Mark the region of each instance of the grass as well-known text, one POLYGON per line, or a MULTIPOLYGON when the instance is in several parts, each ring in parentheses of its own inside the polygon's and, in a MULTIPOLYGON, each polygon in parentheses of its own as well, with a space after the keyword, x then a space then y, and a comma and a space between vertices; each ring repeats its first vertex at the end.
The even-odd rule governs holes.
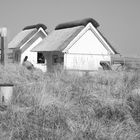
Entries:
POLYGON ((6 67, 1 66, 0 71, 0 82, 11 83, 15 85, 14 87, 13 98, 6 111, 0 113, 0 133, 1 139, 6 140, 66 140, 64 139, 73 140, 140 140, 140 92, 139 88, 140 82, 140 73, 135 71, 130 72, 126 71, 117 72, 111 71, 101 71, 91 76, 87 75, 79 76, 75 74, 70 74, 65 71, 61 71, 53 73, 42 73, 41 71, 37 70, 31 72, 21 66, 15 65, 4 66, 6 67))

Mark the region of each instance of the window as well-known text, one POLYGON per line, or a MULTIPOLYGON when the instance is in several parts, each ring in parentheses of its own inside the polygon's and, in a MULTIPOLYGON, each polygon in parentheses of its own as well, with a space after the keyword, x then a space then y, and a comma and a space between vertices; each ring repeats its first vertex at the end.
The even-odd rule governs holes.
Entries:
POLYGON ((19 56, 19 51, 16 51, 15 54, 15 61, 18 62, 19 62, 20 58, 19 59, 20 54, 19 56))
POLYGON ((53 64, 55 64, 59 63, 59 59, 58 55, 53 55, 53 64))
POLYGON ((52 59, 54 59, 52 61, 54 65, 57 64, 63 64, 64 60, 64 57, 62 56, 57 55, 53 55, 52 59))
POLYGON ((44 53, 39 52, 38 54, 37 52, 37 63, 45 63, 45 58, 43 54, 44 53))

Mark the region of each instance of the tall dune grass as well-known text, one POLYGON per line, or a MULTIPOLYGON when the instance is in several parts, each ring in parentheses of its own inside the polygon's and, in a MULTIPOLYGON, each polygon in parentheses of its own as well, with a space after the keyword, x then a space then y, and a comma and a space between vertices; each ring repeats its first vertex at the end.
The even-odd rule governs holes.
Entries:
POLYGON ((128 72, 124 71, 120 72, 106 71, 102 71, 98 72, 92 76, 88 75, 79 76, 76 74, 71 74, 65 71, 61 71, 53 73, 42 73, 40 70, 30 71, 21 66, 15 65, 0 67, 0 82, 9 82, 15 84, 12 102, 8 107, 6 111, 0 113, 0 133, 1 139, 10 140, 67 140, 65 139, 72 140, 136 140, 140 139, 140 110, 139 112, 140 104, 140 92, 139 88, 140 84, 140 74, 137 72, 128 72))

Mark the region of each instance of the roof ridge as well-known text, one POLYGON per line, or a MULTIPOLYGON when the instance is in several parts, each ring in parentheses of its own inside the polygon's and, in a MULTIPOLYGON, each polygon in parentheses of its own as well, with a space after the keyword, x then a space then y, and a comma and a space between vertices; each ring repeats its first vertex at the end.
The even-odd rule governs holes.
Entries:
POLYGON ((68 28, 72 28, 78 26, 86 26, 90 21, 95 28, 99 27, 99 23, 95 20, 92 18, 84 18, 86 19, 72 21, 70 22, 62 23, 56 26, 55 29, 56 30, 68 28))
POLYGON ((27 30, 36 28, 38 30, 40 27, 44 29, 45 31, 47 28, 47 26, 41 23, 38 24, 32 25, 31 25, 24 27, 23 30, 27 30))

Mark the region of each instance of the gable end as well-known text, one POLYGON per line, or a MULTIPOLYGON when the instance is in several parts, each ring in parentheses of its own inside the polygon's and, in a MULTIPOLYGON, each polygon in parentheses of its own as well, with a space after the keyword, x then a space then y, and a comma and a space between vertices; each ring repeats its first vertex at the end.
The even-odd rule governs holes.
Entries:
POLYGON ((110 54, 116 54, 117 53, 114 48, 112 50, 112 48, 108 43, 102 36, 100 32, 90 23, 75 37, 63 51, 63 52, 67 53, 65 52, 69 52, 68 51, 81 37, 89 30, 93 31, 92 32, 101 43, 108 51, 110 54))
POLYGON ((30 45, 33 45, 31 44, 37 40, 37 39, 41 37, 43 40, 47 35, 47 33, 41 28, 37 31, 39 32, 35 32, 37 33, 33 35, 26 43, 27 44, 25 44, 21 47, 20 47, 23 53, 29 46, 30 48, 30 45))

